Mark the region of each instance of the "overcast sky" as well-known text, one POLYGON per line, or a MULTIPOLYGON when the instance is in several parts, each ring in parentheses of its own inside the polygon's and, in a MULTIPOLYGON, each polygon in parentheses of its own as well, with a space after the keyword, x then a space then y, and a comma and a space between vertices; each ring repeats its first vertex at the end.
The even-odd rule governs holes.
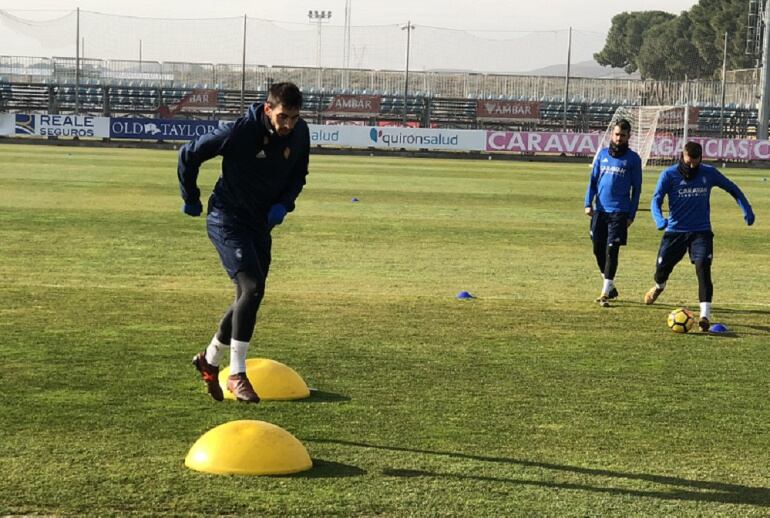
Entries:
MULTIPOLYGON (((204 2, 171 0, 0 0, 0 7, 12 16, 0 16, 0 55, 49 57, 75 55, 75 7, 85 11, 80 20, 81 54, 85 58, 137 60, 161 62, 236 63, 241 61, 243 15, 250 19, 246 63, 266 65, 344 67, 344 42, 345 0, 303 0, 273 1, 219 0, 204 2), (331 21, 321 27, 307 19, 309 10, 332 12, 331 21)), ((417 27, 410 42, 412 70, 453 70, 506 73, 531 71, 557 64, 565 64, 569 39, 573 63, 587 62, 603 48, 613 15, 630 10, 663 10, 678 14, 698 3, 692 0, 638 0, 634 2, 614 0, 387 0, 351 0, 351 22, 350 65, 354 68, 398 70, 404 66, 405 32, 399 27, 409 21, 417 27), (572 26, 572 39, 567 38, 572 26)))
MULTIPOLYGON (((611 19, 615 14, 625 11, 661 10, 678 14, 698 2, 690 0, 639 0, 632 2, 625 0, 480 0, 467 1, 447 0, 390 0, 386 2, 371 0, 351 0, 352 25, 367 25, 401 23, 410 20, 416 24, 474 30, 507 31, 560 30, 570 26, 583 31, 606 32, 611 25, 611 19)), ((345 0, 291 0, 287 1, 221 0, 196 2, 187 0, 0 0, 0 8, 12 10, 67 10, 77 8, 104 13, 145 17, 199 18, 240 16, 244 15, 278 21, 306 23, 308 10, 332 10, 332 23, 343 24, 345 0)))

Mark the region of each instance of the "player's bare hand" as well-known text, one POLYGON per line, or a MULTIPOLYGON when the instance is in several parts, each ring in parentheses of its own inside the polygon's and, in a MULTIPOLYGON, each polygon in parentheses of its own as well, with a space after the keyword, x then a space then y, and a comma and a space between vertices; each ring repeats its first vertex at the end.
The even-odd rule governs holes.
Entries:
POLYGON ((591 206, 587 207, 585 207, 585 214, 590 217, 593 216, 594 212, 593 207, 591 206))

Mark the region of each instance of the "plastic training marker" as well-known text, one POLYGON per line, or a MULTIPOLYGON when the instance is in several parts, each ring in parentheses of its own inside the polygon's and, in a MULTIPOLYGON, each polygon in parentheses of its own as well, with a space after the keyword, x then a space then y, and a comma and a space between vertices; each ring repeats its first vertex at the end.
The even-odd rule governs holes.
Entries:
MULTIPOLYGON (((262 400, 290 400, 303 399, 311 396, 308 386, 299 374, 291 368, 279 362, 269 359, 253 358, 246 360, 246 374, 254 389, 262 400)), ((234 400, 235 396, 226 387, 228 377, 231 369, 227 367, 219 373, 219 383, 224 393, 225 398, 234 400)))
POLYGON ((359 199, 357 197, 353 197, 351 200, 351 202, 359 202, 359 199))
POLYGON ((185 459, 185 466, 193 470, 214 474, 267 475, 284 475, 308 470, 313 466, 312 461, 304 445, 290 433, 279 427, 263 421, 251 420, 237 420, 220 425, 203 434, 192 446, 185 459))
POLYGON ((467 291, 460 291, 456 296, 457 299, 461 300, 465 300, 474 299, 475 297, 467 291))
POLYGON ((724 333, 728 332, 728 329, 724 324, 720 323, 715 323, 710 326, 709 331, 709 332, 714 333, 724 333))

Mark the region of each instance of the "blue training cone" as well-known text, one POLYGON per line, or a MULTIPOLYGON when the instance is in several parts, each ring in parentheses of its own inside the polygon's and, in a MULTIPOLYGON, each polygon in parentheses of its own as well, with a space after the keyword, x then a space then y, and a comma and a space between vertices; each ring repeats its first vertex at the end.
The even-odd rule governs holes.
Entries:
POLYGON ((728 332, 728 329, 724 324, 720 323, 715 323, 709 327, 709 332, 714 333, 724 333, 728 332))
POLYGON ((474 299, 475 297, 467 291, 463 291, 465 290, 459 292, 456 296, 457 299, 462 300, 467 300, 474 299))
POLYGON ((353 197, 351 200, 351 202, 359 202, 359 199, 357 197, 353 197))

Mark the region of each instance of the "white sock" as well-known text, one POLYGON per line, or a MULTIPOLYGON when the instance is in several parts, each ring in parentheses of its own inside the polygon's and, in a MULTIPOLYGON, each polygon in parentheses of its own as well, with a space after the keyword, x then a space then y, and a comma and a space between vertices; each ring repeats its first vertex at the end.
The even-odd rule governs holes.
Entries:
POLYGON ((219 366, 226 349, 230 346, 221 342, 220 342, 215 334, 206 350, 205 356, 207 363, 213 366, 219 366))
POLYGON ((656 282, 656 288, 660 290, 663 290, 665 288, 666 284, 665 282, 660 284, 656 282))
POLYGON ((614 285, 614 280, 612 279, 607 279, 605 278, 603 282, 603 286, 602 293, 605 294, 609 294, 609 293, 614 285))
POLYGON ((249 342, 245 342, 232 339, 230 349, 231 349, 230 362, 230 375, 246 372, 246 358, 249 345, 249 342))
POLYGON ((711 319, 711 313, 712 303, 710 302, 700 302, 700 317, 703 318, 711 319))

